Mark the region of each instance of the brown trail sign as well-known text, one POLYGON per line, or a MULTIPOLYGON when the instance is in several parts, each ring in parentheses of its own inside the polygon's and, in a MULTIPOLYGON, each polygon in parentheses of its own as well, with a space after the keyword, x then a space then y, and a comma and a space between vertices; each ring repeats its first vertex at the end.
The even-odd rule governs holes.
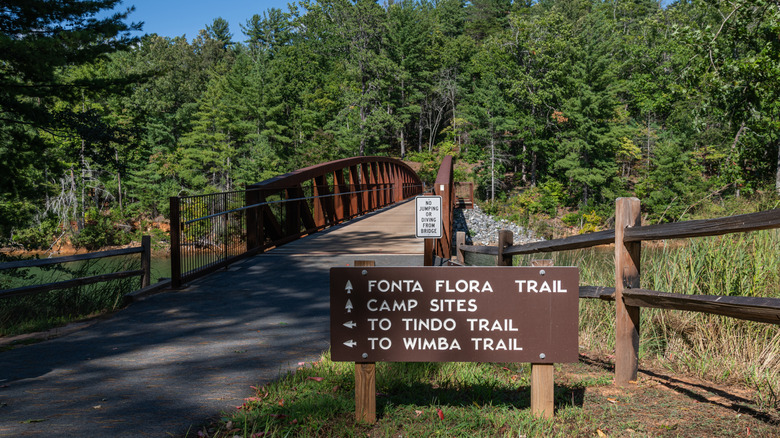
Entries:
POLYGON ((453 362, 457 361, 557 363, 578 361, 578 269, 573 267, 341 267, 331 269, 330 281, 331 301, 331 356, 333 361, 378 362, 453 362))

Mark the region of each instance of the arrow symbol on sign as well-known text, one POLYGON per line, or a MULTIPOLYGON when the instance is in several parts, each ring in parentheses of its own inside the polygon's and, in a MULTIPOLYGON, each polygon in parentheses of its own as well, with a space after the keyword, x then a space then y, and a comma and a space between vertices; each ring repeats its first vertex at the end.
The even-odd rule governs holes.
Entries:
POLYGON ((352 301, 348 299, 346 303, 345 309, 346 309, 349 314, 353 308, 353 306, 351 302, 352 301))
POLYGON ((357 324, 352 321, 348 321, 350 322, 343 323, 343 325, 351 329, 355 327, 357 324))
POLYGON ((354 340, 350 340, 343 343, 343 344, 351 348, 352 348, 357 345, 357 341, 356 343, 354 340))
POLYGON ((349 294, 351 294, 353 287, 350 281, 348 280, 345 287, 345 291, 349 294))

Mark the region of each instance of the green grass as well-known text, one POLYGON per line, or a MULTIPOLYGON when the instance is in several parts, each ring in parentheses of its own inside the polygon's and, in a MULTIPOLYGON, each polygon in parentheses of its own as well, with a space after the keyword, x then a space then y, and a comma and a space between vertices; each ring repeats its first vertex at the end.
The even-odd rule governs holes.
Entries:
MULTIPOLYGON (((355 421, 354 363, 333 363, 326 354, 317 362, 304 365, 280 379, 254 389, 254 394, 219 419, 190 431, 188 437, 230 438, 285 437, 566 437, 658 437, 741 436, 748 428, 757 436, 775 436, 777 423, 761 421, 728 408, 694 401, 716 395, 719 390, 693 386, 694 395, 668 389, 657 380, 643 378, 636 387, 619 390, 612 384, 612 373, 603 362, 587 360, 572 364, 555 365, 555 416, 550 419, 538 418, 530 412, 529 366, 525 364, 477 363, 376 363, 377 421, 372 425, 355 421)), ((743 405, 747 412, 756 407, 743 405)))
POLYGON ((472 363, 376 363, 377 423, 372 425, 355 422, 354 384, 354 363, 332 363, 326 353, 320 361, 300 368, 280 380, 256 389, 256 396, 248 398, 243 405, 217 422, 201 429, 201 436, 219 437, 292 436, 302 437, 403 436, 490 437, 501 436, 514 437, 523 436, 566 437, 579 428, 591 429, 579 407, 583 388, 588 385, 611 384, 611 379, 597 379, 556 386, 556 420, 538 419, 530 413, 530 365, 524 364, 472 363), (439 417, 439 409, 444 419, 439 417))
MULTIPOLYGON (((768 406, 778 406, 780 391, 780 326, 746 321, 727 317, 691 312, 651 309, 642 309, 640 348, 640 359, 659 360, 672 371, 688 373, 717 382, 740 383, 759 390, 762 402, 768 406)), ((643 246, 641 265, 641 286, 647 289, 676 293, 780 298, 780 230, 761 231, 643 246)), ((614 350, 614 303, 597 300, 580 300, 580 344, 588 350, 609 353, 614 350)), ((534 258, 553 258, 557 266, 580 266, 582 285, 614 286, 614 255, 612 250, 589 249, 541 255, 534 258)), ((525 256, 515 261, 526 266, 533 257, 525 256)))
MULTIPOLYGON (((112 311, 123 305, 122 296, 140 287, 140 277, 132 277, 87 285, 23 296, 4 298, 0 299, 0 336, 8 336, 46 330, 101 313, 112 311)), ((24 268, 0 271, 0 287, 7 289, 29 285, 50 283, 111 272, 115 272, 138 269, 139 257, 119 257, 109 260, 105 259, 54 265, 43 268, 24 268)))

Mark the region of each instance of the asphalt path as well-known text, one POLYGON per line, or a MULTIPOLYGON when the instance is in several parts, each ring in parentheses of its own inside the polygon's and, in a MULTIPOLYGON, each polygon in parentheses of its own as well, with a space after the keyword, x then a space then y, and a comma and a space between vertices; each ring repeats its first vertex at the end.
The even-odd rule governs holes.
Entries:
MULTIPOLYGON (((353 265, 354 260, 375 260, 378 266, 421 266, 422 255, 395 254, 383 243, 383 238, 397 239, 397 233, 387 227, 346 234, 361 249, 356 256, 336 239, 331 247, 342 251, 307 253, 306 248, 315 245, 314 240, 303 239, 295 243, 300 250, 271 251, 242 261, 191 284, 184 289, 156 294, 72 334, 0 353, 0 436, 93 437, 148 437, 197 436, 197 427, 243 403, 243 399, 253 395, 252 385, 262 385, 296 369, 301 362, 316 361, 329 346, 329 267, 353 265), (370 251, 371 241, 379 250, 370 251), (361 233, 367 240, 360 242, 361 233)), ((400 233, 413 239, 412 217, 400 233)), ((344 226, 330 231, 344 233, 344 226)), ((335 238, 327 232, 319 238, 335 238)))

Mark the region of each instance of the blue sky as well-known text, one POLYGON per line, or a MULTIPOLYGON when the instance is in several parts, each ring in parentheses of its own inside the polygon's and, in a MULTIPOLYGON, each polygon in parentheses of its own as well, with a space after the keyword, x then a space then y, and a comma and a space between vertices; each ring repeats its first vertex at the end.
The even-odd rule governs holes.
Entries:
MULTIPOLYGON (((185 35, 190 41, 197 36, 198 32, 217 17, 221 17, 228 21, 235 41, 244 41, 244 36, 239 27, 255 14, 261 14, 269 8, 277 8, 288 11, 288 0, 124 0, 119 10, 123 10, 134 4, 136 11, 130 15, 130 21, 135 22, 144 21, 143 33, 156 33, 163 36, 172 37, 185 35)), ((673 0, 662 0, 664 6, 673 0)))
POLYGON ((173 37, 185 35, 190 41, 197 36, 198 32, 217 17, 221 17, 228 21, 235 41, 243 41, 244 37, 239 24, 243 24, 255 14, 261 14, 269 8, 277 8, 287 11, 288 0, 124 0, 117 10, 124 10, 130 6, 135 6, 135 11, 129 16, 129 22, 144 22, 143 33, 156 33, 163 36, 173 37))

